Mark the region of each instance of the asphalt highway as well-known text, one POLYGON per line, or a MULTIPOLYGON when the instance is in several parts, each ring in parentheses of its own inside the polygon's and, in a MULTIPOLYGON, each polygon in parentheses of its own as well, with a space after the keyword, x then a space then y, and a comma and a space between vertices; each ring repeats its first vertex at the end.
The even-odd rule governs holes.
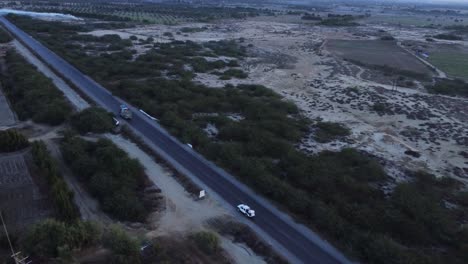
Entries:
MULTIPOLYGON (((292 263, 319 263, 323 264, 350 263, 341 253, 310 230, 301 225, 296 223, 288 216, 280 211, 265 199, 257 195, 253 191, 219 168, 199 155, 192 149, 176 140, 154 121, 139 113, 134 107, 130 106, 133 111, 133 119, 128 122, 129 127, 142 137, 151 146, 179 171, 191 177, 216 195, 225 204, 233 208, 240 203, 245 203, 256 211, 256 217, 251 220, 241 219, 241 221, 247 222, 262 238, 272 245, 274 249, 284 256, 292 263)), ((102 107, 117 114, 120 105, 123 101, 113 95, 103 87, 84 74, 11 23, 4 17, 0 17, 0 22, 19 40, 56 71, 71 82, 89 97, 102 107)), ((244 217, 239 214, 239 218, 244 217)))

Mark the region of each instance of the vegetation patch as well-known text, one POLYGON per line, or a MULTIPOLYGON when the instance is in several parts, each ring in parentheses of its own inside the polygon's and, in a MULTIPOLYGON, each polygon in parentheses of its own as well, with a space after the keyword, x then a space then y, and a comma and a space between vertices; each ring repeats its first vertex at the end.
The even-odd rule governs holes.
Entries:
POLYGON ((22 244, 24 245, 25 251, 31 254, 35 257, 44 258, 58 258, 67 263, 71 263, 71 254, 73 250, 78 250, 95 245, 100 240, 100 228, 91 222, 83 221, 78 221, 66 224, 66 223, 50 219, 49 219, 32 226, 28 231, 22 244))
POLYGON ((137 160, 129 158, 127 154, 116 146, 110 141, 105 139, 101 139, 96 142, 90 142, 70 134, 66 134, 61 145, 61 150, 66 161, 79 180, 83 182, 93 196, 99 200, 102 210, 119 220, 130 221, 144 221, 150 210, 150 206, 144 203, 142 195, 145 185, 145 181, 144 171, 141 165, 137 160))
POLYGON ((34 122, 52 125, 56 125, 60 124, 68 118, 72 111, 71 107, 61 91, 56 88, 52 81, 39 72, 34 66, 28 63, 25 59, 15 52, 8 51, 6 57, 7 71, 6 76, 2 76, 5 94, 7 96, 20 120, 25 120, 31 118, 34 122))
POLYGON ((328 14, 328 17, 320 21, 319 25, 336 27, 347 26, 359 26, 359 23, 355 22, 356 19, 359 19, 363 17, 357 17, 350 15, 344 15, 328 14))
POLYGON ((0 152, 12 152, 20 150, 25 148, 29 146, 29 143, 26 137, 15 129, 7 129, 9 130, 4 130, 0 131, 0 152))
POLYGON ((71 117, 71 123, 72 127, 76 129, 80 133, 84 134, 89 132, 96 133, 103 133, 110 132, 114 128, 114 124, 112 118, 112 113, 108 112, 102 108, 96 107, 92 107, 84 110, 76 114, 71 117))
POLYGON ((462 80, 456 79, 457 80, 441 79, 437 79, 435 85, 428 86, 426 87, 429 92, 437 94, 441 94, 445 95, 456 96, 468 97, 468 83, 462 80))
POLYGON ((140 263, 140 250, 139 245, 137 240, 131 237, 119 226, 114 225, 104 234, 103 241, 103 245, 107 248, 111 250, 112 254, 109 260, 111 264, 112 263, 122 264, 129 263, 136 264, 140 263))
POLYGON ((343 125, 338 123, 328 122, 319 122, 315 125, 317 130, 315 132, 314 137, 317 142, 324 143, 330 142, 337 139, 345 137, 350 135, 350 129, 343 125))
POLYGON ((218 251, 220 250, 220 240, 216 233, 214 233, 210 231, 201 231, 194 233, 191 235, 191 239, 193 239, 198 247, 204 252, 209 255, 214 254, 218 251))
POLYGON ((456 41, 463 40, 463 37, 453 34, 437 34, 439 35, 432 36, 436 39, 448 40, 452 40, 456 41))

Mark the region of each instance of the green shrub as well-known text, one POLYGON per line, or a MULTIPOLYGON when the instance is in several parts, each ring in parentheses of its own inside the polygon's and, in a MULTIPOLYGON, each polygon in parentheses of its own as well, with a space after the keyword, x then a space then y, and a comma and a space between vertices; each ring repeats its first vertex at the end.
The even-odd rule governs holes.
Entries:
POLYGON ((141 262, 139 256, 140 252, 139 248, 138 243, 135 239, 131 238, 122 228, 116 225, 112 225, 110 229, 104 236, 103 242, 104 246, 111 250, 112 254, 111 259, 111 263, 120 264, 127 264, 131 263, 137 264, 141 262))
POLYGON ((92 107, 84 110, 72 116, 71 121, 72 126, 79 132, 84 134, 88 132, 97 133, 103 133, 110 132, 114 127, 112 118, 112 114, 108 112, 102 108, 96 107, 92 107))
POLYGON ((330 122, 318 122, 316 125, 317 129, 315 133, 314 137, 316 141, 322 143, 326 143, 342 137, 346 137, 346 136, 350 135, 350 129, 341 124, 330 122))
POLYGON ((23 242, 26 252, 38 257, 53 258, 58 257, 60 252, 61 248, 68 247, 71 249, 82 249, 96 244, 100 237, 100 228, 95 224, 91 222, 86 222, 78 221, 71 224, 66 224, 52 219, 48 219, 30 227, 23 242))
POLYGON ((220 248, 220 241, 218 236, 214 233, 210 231, 201 231, 191 235, 191 237, 195 242, 200 249, 207 254, 213 254, 217 252, 220 248))
POLYGON ((0 131, 0 152, 12 152, 20 150, 25 148, 29 146, 29 143, 26 137, 22 134, 16 130, 12 129, 8 129, 10 130, 6 130, 0 131))

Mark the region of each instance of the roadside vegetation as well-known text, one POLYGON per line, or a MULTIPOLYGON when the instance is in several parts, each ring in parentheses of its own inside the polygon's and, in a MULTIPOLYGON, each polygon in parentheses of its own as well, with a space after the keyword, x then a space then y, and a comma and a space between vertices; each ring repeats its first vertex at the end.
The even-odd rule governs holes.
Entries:
POLYGON ((4 130, 0 131, 0 153, 5 152, 12 152, 16 151, 21 150, 29 146, 29 143, 26 137, 15 129, 7 129, 9 130, 4 130))
POLYGON ((85 134, 89 132, 94 133, 103 133, 110 132, 114 127, 112 118, 112 114, 108 112, 102 108, 96 107, 90 107, 72 116, 70 120, 72 127, 82 134, 85 134))
MULTIPOLYGON (((467 207, 460 201, 460 187, 457 182, 448 178, 437 179, 433 176, 422 172, 415 173, 413 181, 390 184, 395 185, 394 192, 385 192, 378 187, 391 181, 377 160, 365 153, 351 148, 337 152, 325 151, 309 156, 296 148, 299 141, 310 132, 310 121, 302 117, 297 107, 269 89, 259 85, 240 85, 214 89, 191 82, 194 72, 181 66, 181 62, 200 53, 235 57, 243 49, 220 42, 201 44, 190 42, 176 42, 158 45, 156 49, 139 56, 132 63, 124 51, 95 57, 86 55, 75 46, 64 50, 61 37, 54 38, 44 34, 36 34, 38 38, 53 47, 58 47, 64 57, 104 84, 114 93, 159 119, 160 123, 183 142, 192 144, 196 150, 287 210, 301 221, 317 230, 336 243, 347 253, 365 263, 463 263, 466 257, 467 233, 462 223, 467 220, 467 207)), ((105 211, 119 219, 138 220, 143 217, 144 206, 136 194, 141 187, 141 168, 104 139, 95 143, 69 136, 63 140, 62 150, 68 163, 101 203, 105 211), (119 197, 125 192, 125 199, 119 197)), ((345 128, 323 123, 320 129, 326 133, 325 138, 349 134, 345 128)), ((21 23, 33 35, 37 30, 21 23)))
POLYGON ((34 66, 30 64, 22 57, 14 51, 8 51, 6 57, 7 72, 2 77, 4 91, 20 120, 32 119, 34 122, 52 125, 57 125, 62 123, 68 118, 72 111, 71 107, 61 91, 56 88, 52 81, 39 72, 34 66))
POLYGON ((102 210, 117 219, 124 221, 144 221, 150 210, 141 197, 144 186, 144 173, 143 169, 138 161, 133 159, 129 158, 127 154, 116 146, 110 141, 105 139, 101 139, 96 142, 87 141, 70 133, 65 133, 65 137, 61 143, 61 150, 65 160, 79 180, 86 186, 88 190, 100 203, 102 210))

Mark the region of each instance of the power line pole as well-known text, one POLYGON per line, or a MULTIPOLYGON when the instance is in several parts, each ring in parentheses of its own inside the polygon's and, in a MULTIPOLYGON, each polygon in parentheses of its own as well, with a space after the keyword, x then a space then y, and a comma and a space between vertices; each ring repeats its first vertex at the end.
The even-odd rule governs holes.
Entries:
POLYGON ((3 217, 1 210, 0 211, 0 218, 2 222, 3 228, 8 242, 11 252, 12 255, 10 256, 13 258, 15 262, 15 264, 27 264, 31 263, 31 261, 27 261, 28 257, 22 258, 21 256, 21 252, 15 252, 13 248, 13 246, 9 237, 9 235, 7 229, 6 224, 3 217))

